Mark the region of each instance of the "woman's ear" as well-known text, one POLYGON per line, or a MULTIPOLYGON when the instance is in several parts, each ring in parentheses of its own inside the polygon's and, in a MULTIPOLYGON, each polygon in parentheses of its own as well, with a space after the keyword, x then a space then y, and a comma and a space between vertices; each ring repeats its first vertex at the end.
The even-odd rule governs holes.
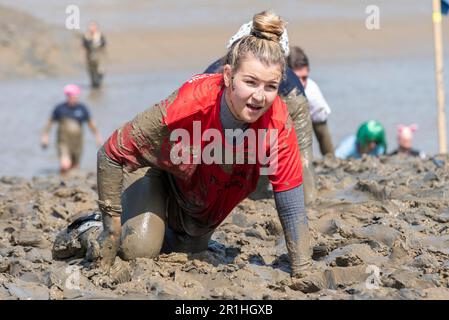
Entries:
POLYGON ((226 87, 230 87, 231 86, 232 78, 232 73, 231 66, 229 64, 225 64, 223 68, 223 73, 224 83, 226 87))

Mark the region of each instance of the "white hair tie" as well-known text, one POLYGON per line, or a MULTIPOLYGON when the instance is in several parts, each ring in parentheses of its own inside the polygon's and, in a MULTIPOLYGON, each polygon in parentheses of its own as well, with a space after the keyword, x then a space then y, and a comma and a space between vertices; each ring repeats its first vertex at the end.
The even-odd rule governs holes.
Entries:
MULTIPOLYGON (((231 47, 234 42, 245 36, 250 35, 253 26, 253 22, 251 20, 250 22, 243 24, 240 28, 236 34, 231 37, 228 43, 227 48, 228 49, 231 47)), ((284 55, 287 57, 289 54, 289 42, 288 37, 287 30, 285 27, 284 30, 282 34, 279 42, 281 46, 284 51, 284 55)))

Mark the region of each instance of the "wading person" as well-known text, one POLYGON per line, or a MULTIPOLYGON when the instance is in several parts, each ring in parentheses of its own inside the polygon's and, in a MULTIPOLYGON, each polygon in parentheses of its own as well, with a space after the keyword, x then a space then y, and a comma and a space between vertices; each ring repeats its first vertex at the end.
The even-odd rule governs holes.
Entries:
MULTIPOLYGON (((245 199, 256 187, 259 177, 267 168, 258 155, 254 164, 248 162, 255 146, 270 159, 268 177, 273 187, 276 207, 284 232, 291 263, 293 288, 305 291, 315 291, 322 287, 321 279, 311 274, 311 249, 308 222, 304 201, 300 154, 293 125, 285 103, 277 96, 285 65, 284 53, 278 42, 283 32, 283 22, 276 14, 265 13, 254 17, 254 31, 238 40, 230 47, 222 74, 204 74, 193 77, 166 99, 143 112, 114 132, 98 153, 98 196, 103 225, 100 236, 90 239, 86 256, 107 270, 113 263, 117 254, 126 260, 142 257, 155 257, 161 252, 199 252, 207 250, 212 234, 238 203, 245 199), (267 133, 266 139, 252 143, 244 136, 263 131, 267 133), (223 161, 223 155, 230 154, 234 157, 244 156, 243 163, 223 161), (178 155, 187 155, 188 162, 178 162, 178 155), (199 148, 195 144, 195 134, 201 137, 199 148), (209 156, 215 159, 212 163, 206 160, 209 156), (275 143, 271 143, 271 136, 276 136, 275 143), (143 171, 137 169, 150 166, 143 171), (187 145, 180 143, 187 140, 187 145)), ((58 238, 54 248, 54 255, 58 247, 58 238)))
POLYGON ((75 85, 71 84, 64 87, 64 93, 66 96, 66 101, 56 106, 41 136, 41 146, 47 149, 49 142, 49 133, 54 122, 58 123, 57 134, 57 149, 59 158, 61 175, 72 169, 79 167, 83 146, 83 124, 87 123, 89 127, 95 136, 97 145, 102 145, 102 138, 94 122, 91 117, 87 107, 79 102, 79 97, 81 93, 81 89, 75 85))
POLYGON ((334 155, 334 149, 330 133, 328 128, 327 121, 331 110, 324 97, 317 83, 309 77, 310 67, 308 58, 302 49, 296 46, 291 48, 290 53, 287 59, 287 63, 297 76, 305 89, 305 94, 309 102, 311 118, 314 132, 320 147, 321 154, 324 156, 328 154, 334 155))
MULTIPOLYGON (((315 179, 312 161, 313 160, 312 147, 312 124, 309 109, 309 104, 304 94, 304 89, 302 84, 292 70, 287 65, 285 69, 285 74, 280 84, 278 93, 281 98, 286 104, 293 123, 300 149, 303 172, 304 193, 306 204, 310 204, 315 199, 316 195, 315 179)), ((259 181, 256 191, 249 196, 253 199, 258 199, 272 196, 272 191, 269 190, 269 182, 266 176, 262 176, 259 181)), ((253 20, 242 25, 236 34, 232 36, 228 43, 228 49, 239 39, 250 34, 253 30, 253 20)), ((227 55, 217 60, 208 67, 204 73, 221 73, 226 62, 227 55)), ((286 58, 289 54, 289 43, 287 31, 284 27, 280 40, 280 44, 286 58)), ((267 13, 261 13, 262 16, 267 13)))
POLYGON ((363 154, 374 156, 382 155, 386 154, 387 146, 386 142, 385 131, 380 122, 374 120, 370 120, 362 124, 358 129, 356 135, 352 135, 344 139, 337 148, 335 152, 335 156, 343 159, 354 158, 358 159, 362 157, 363 154))
POLYGON ((83 46, 86 52, 86 58, 88 74, 89 74, 91 82, 91 86, 94 88, 98 88, 101 86, 104 74, 103 67, 103 62, 105 53, 106 41, 104 36, 101 31, 100 31, 96 22, 91 22, 89 25, 88 30, 83 37, 83 46))

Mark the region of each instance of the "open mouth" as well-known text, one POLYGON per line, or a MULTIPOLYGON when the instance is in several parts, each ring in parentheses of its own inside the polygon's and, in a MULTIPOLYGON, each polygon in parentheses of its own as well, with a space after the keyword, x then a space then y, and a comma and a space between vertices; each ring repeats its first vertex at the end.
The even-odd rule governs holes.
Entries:
POLYGON ((255 111, 259 111, 264 107, 254 105, 252 104, 246 104, 246 105, 250 110, 255 111))

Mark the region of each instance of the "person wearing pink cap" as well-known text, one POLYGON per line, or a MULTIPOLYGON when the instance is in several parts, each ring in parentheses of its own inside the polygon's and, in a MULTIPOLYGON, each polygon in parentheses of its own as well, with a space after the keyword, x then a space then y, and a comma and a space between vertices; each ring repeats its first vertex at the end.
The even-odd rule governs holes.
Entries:
POLYGON ((390 154, 393 155, 402 155, 413 156, 423 158, 427 157, 424 152, 412 148, 413 133, 417 130, 417 125, 415 124, 408 126, 401 124, 398 127, 397 135, 398 139, 398 148, 390 154))
POLYGON ((48 147, 49 141, 49 133, 54 122, 58 122, 57 137, 57 147, 60 164, 60 172, 63 174, 74 168, 78 168, 79 166, 83 145, 83 134, 82 125, 86 122, 96 138, 97 146, 103 143, 102 138, 86 106, 79 102, 79 97, 81 93, 81 89, 77 85, 69 84, 64 87, 64 93, 66 96, 66 101, 56 106, 42 133, 41 140, 41 145, 44 149, 48 147))

